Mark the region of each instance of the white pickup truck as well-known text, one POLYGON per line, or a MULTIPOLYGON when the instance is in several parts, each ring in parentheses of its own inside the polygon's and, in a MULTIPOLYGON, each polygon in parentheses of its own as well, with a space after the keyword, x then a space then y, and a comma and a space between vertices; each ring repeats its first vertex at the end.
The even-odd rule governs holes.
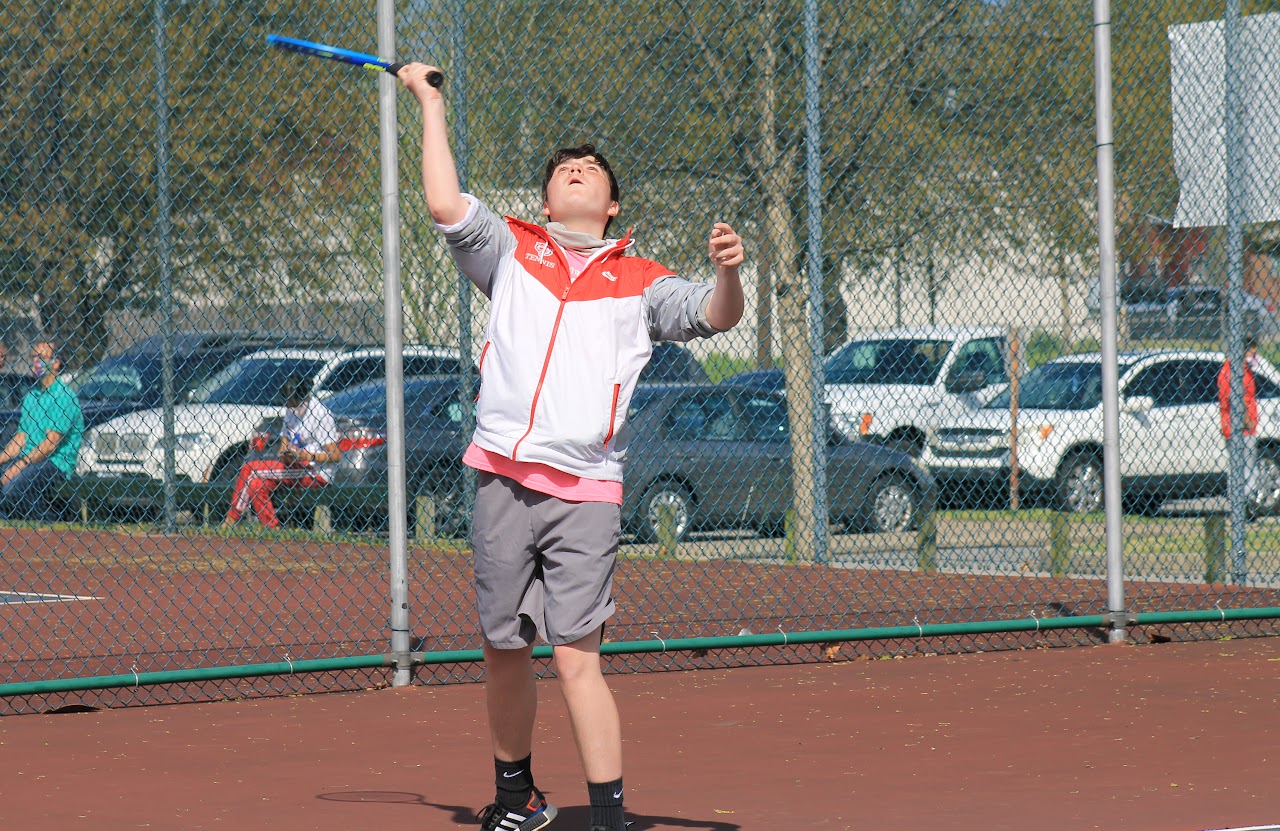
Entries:
POLYGON ((849 437, 875 441, 920 457, 930 425, 955 419, 982 406, 1008 385, 1007 342, 1004 331, 997 327, 934 326, 885 330, 858 336, 832 353, 825 362, 826 401, 836 426, 849 437))

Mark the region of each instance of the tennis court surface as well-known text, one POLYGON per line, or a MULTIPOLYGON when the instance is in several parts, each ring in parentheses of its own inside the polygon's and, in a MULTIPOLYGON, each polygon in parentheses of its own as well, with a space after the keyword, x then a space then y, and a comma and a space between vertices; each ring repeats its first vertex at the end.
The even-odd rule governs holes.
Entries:
MULTIPOLYGON (((611 676, 626 728, 628 806, 637 830, 729 831, 769 829, 871 829, 1195 831, 1280 825, 1280 788, 1275 787, 1280 715, 1280 639, 1262 638, 1133 646, 1104 646, 717 670, 611 676)), ((254 700, 0 718, 0 826, 17 829, 449 829, 474 826, 474 813, 493 796, 481 684, 465 684, 254 700)), ((558 690, 551 680, 540 685, 542 723, 534 753, 537 782, 562 810, 552 829, 579 831, 587 827, 586 797, 558 690)))

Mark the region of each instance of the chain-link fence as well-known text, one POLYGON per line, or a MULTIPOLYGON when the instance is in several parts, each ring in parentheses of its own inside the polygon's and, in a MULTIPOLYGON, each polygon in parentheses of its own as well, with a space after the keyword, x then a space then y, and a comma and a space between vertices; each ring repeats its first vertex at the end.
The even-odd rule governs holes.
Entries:
MULTIPOLYGON (((440 64, 461 180, 497 212, 539 221, 541 168, 554 148, 594 141, 620 174, 623 227, 634 227, 640 253, 696 280, 712 280, 705 239, 714 221, 730 221, 747 240, 746 315, 737 329, 701 341, 659 344, 632 401, 616 616, 607 633, 614 671, 837 658, 852 629, 882 635, 856 648, 880 654, 1095 642, 1132 615, 1166 614, 1127 630, 1139 640, 1275 631, 1272 622, 1235 622, 1227 612, 1280 607, 1280 383, 1274 224, 1256 216, 1199 226, 1174 220, 1186 158, 1176 158, 1176 111, 1221 113, 1222 75, 1185 73, 1177 98, 1171 28, 1229 16, 1223 2, 1125 2, 1099 22, 1088 5, 1035 0, 896 0, 854 5, 816 0, 629 4, 431 0, 395 8, 396 55, 440 64), (1094 36, 1105 25, 1113 40, 1116 294, 1101 267, 1094 36), (1108 396, 1113 393, 1120 500, 1107 509, 1108 396), (1224 371, 1225 357, 1256 343, 1258 357, 1224 371), (1120 528, 1121 552, 1109 552, 1108 528, 1120 528), (1227 416, 1246 428, 1224 440, 1227 416), (1114 295, 1116 340, 1106 338, 1114 295)), ((376 53, 378 9, 330 1, 36 0, 0 10, 0 331, 6 353, 0 587, 5 712, 388 684, 412 652, 427 682, 480 678, 467 537, 473 481, 460 461, 470 435, 488 303, 456 271, 421 197, 419 111, 388 76, 266 48, 270 32, 376 53), (379 96, 398 100, 397 135, 380 140, 379 96), (402 306, 384 300, 388 258, 399 264, 402 306), (383 145, 399 156, 398 194, 383 181, 383 145), (408 610, 408 646, 394 647, 395 614, 408 610), (400 219, 387 246, 388 193, 400 219)), ((1253 93, 1233 151, 1275 144, 1276 99, 1253 93)), ((1227 60, 1227 105, 1275 72, 1227 60)), ((1262 25, 1276 3, 1247 3, 1245 21, 1262 25)))

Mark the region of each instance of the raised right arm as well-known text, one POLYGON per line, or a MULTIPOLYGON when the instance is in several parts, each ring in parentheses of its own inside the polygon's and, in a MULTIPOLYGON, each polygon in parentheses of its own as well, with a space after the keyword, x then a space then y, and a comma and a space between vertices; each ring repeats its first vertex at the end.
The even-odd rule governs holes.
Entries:
POLYGON ((423 130, 422 147, 422 182, 428 209, 434 221, 441 225, 453 225, 461 221, 468 212, 469 204, 462 195, 454 158, 449 144, 444 101, 441 90, 426 83, 428 74, 439 70, 433 66, 415 62, 406 65, 396 74, 406 88, 413 93, 421 106, 423 130))

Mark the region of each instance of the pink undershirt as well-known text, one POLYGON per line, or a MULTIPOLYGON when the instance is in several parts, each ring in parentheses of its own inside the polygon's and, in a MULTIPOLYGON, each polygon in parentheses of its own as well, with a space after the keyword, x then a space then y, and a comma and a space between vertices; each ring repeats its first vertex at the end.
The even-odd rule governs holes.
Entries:
MULTIPOLYGON (((571 502, 601 502, 621 505, 623 500, 623 486, 621 482, 579 477, 540 463, 515 461, 501 454, 481 448, 473 442, 468 446, 462 462, 472 468, 508 478, 529 489, 571 502)), ((576 279, 585 267, 588 257, 572 250, 563 249, 569 265, 571 280, 576 279)))

